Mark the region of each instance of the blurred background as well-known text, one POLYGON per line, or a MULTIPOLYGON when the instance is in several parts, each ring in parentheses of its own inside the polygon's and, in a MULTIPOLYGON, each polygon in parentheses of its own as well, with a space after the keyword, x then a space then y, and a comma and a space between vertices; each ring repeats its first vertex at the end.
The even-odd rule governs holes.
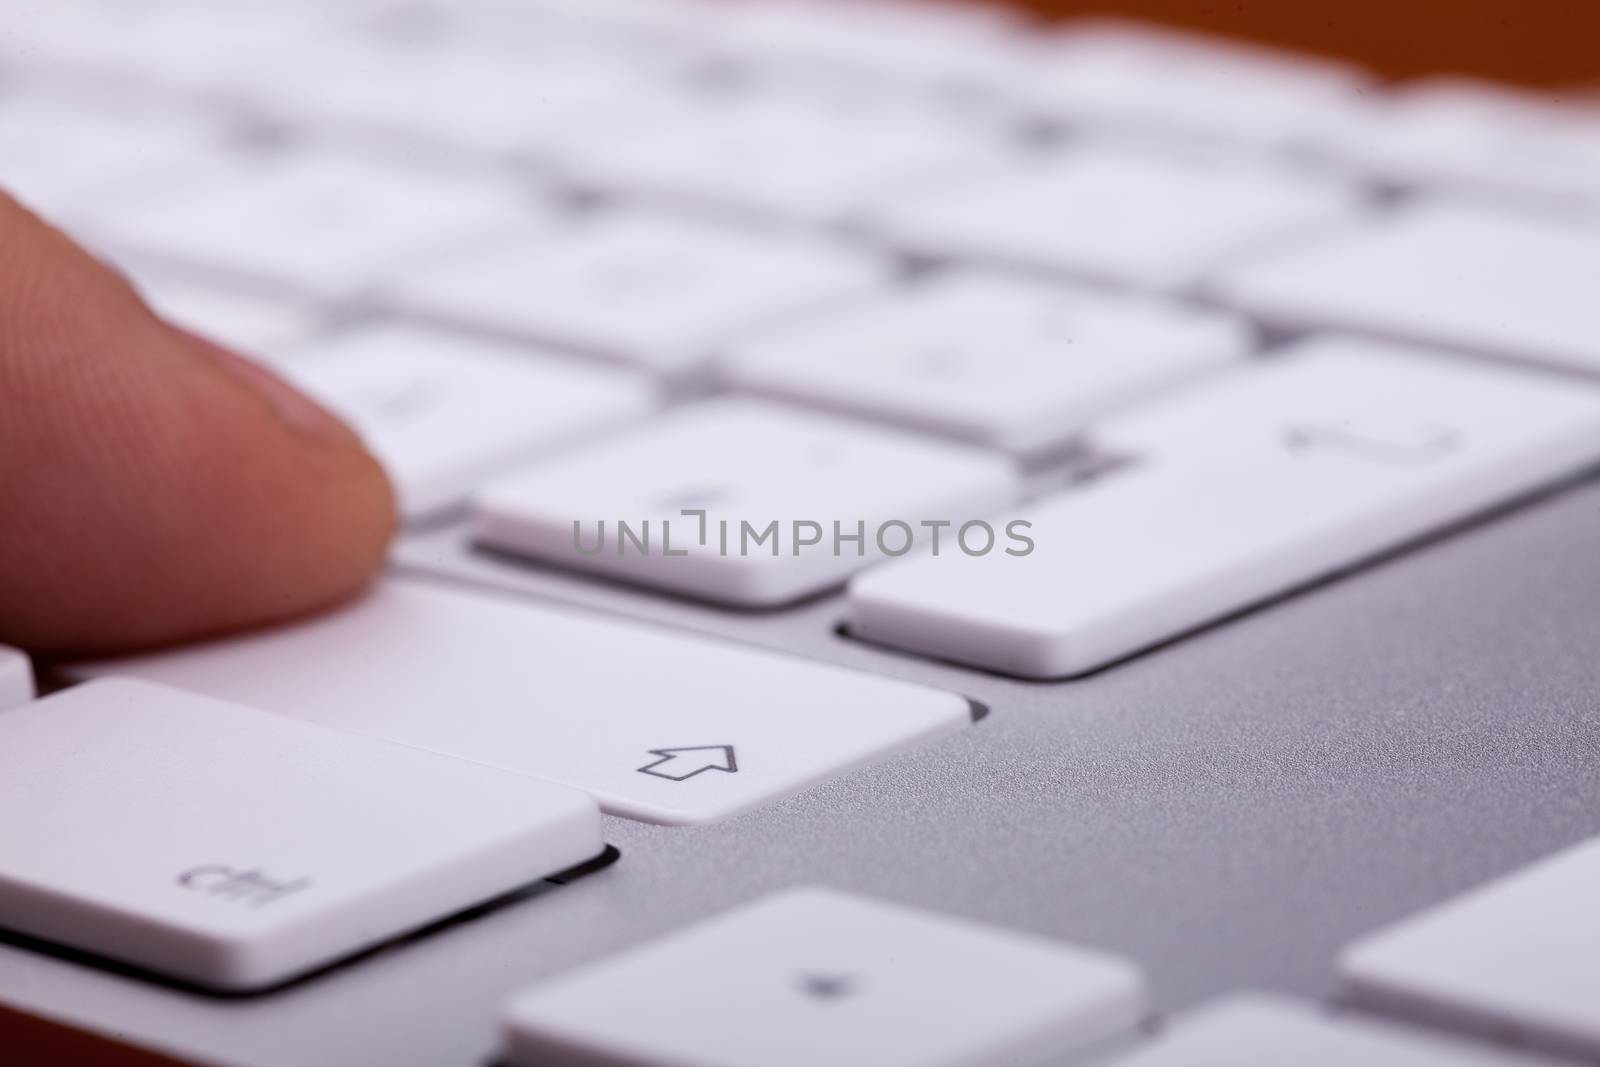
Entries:
MULTIPOLYGON (((561 420, 512 404, 493 357, 631 373, 626 417, 712 391, 765 392, 860 413, 859 366, 827 382, 787 380, 769 359, 740 353, 788 322, 918 297, 940 272, 1039 281, 1064 294, 1085 282, 1188 304, 1239 256, 1359 220, 1373 235, 1417 205, 1459 201, 1548 218, 1537 239, 1600 216, 1600 5, 1546 0, 1271 2, 997 0, 9 0, 0 6, 0 184, 130 276, 160 313, 271 364, 350 420, 391 470, 410 521, 458 510, 485 476, 556 444, 528 428, 561 420), (505 408, 498 438, 484 430, 486 397, 505 408), (466 337, 495 347, 470 359, 466 337)), ((1084 404, 1056 359, 1029 356, 999 375, 982 330, 958 374, 940 353, 934 418, 914 398, 933 386, 916 358, 882 368, 880 418, 1029 454, 1060 451, 1116 404, 1084 404), (969 410, 971 381, 1014 390, 1007 403, 1054 394, 1048 429, 1022 434, 969 410)), ((1479 328, 1440 333, 1413 307, 1398 326, 1340 308, 1332 322, 1431 342, 1482 346, 1479 328)), ((1507 258, 1473 232, 1459 240, 1485 266, 1507 258)), ((1542 301, 1588 272, 1552 266, 1542 301)), ((1262 319, 1254 338, 1281 342, 1283 323, 1262 319)), ((523 388, 550 397, 549 374, 523 388)), ((1446 249, 1430 275, 1462 260, 1446 249)))
POLYGON ((1583 85, 1600 94, 1600 5, 1576 0, 1361 0, 1286 2, 1279 0, 1126 0, 1116 3, 1085 3, 1074 0, 1009 0, 1044 16, 1107 15, 1151 19, 1182 27, 1348 58, 1393 78, 1448 72, 1470 72, 1491 78, 1542 86, 1583 85))

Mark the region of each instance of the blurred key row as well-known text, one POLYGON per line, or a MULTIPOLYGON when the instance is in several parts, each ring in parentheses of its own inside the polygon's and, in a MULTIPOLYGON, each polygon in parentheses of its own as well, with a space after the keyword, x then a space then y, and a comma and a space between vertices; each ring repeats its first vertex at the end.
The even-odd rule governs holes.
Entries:
POLYGON ((502 553, 724 604, 769 608, 835 588, 884 557, 910 557, 859 577, 849 602, 858 635, 1008 673, 1052 677, 1081 673, 1520 496, 1593 463, 1595 384, 1546 378, 1549 369, 1598 370, 1600 231, 1585 209, 1595 129, 1583 114, 1451 82, 1388 94, 1346 67, 1103 22, 1022 37, 1004 19, 873 5, 643 3, 249 4, 222 20, 191 0, 67 0, 49 16, 14 22, 0 65, 0 175, 131 274, 161 312, 259 355, 352 422, 390 472, 408 520, 468 512, 473 541, 502 553), (1259 502, 1278 484, 1306 506, 1286 525, 1259 502), (1184 554, 1151 547, 1173 527, 1202 532, 1184 554), (1405 342, 1407 347, 1344 338, 1283 343, 1307 330, 1405 342))
POLYGON ((1056 29, 1020 25, 992 11, 889 3, 719 2, 712 0, 598 4, 364 1, 340 4, 246 2, 221 9, 197 0, 63 0, 0 15, 0 71, 114 94, 205 105, 211 111, 501 154, 519 154, 565 165, 598 151, 597 174, 651 178, 657 185, 742 195, 805 212, 827 204, 847 174, 868 182, 956 155, 966 119, 999 131, 1040 126, 1309 156, 1327 165, 1405 186, 1434 185, 1594 209, 1600 206, 1600 117, 1591 105, 1444 78, 1392 89, 1349 65, 1104 20, 1081 20, 1056 29), (714 160, 730 151, 752 164, 751 180, 736 185, 714 160), (798 173, 780 166, 808 145, 818 150, 798 173))

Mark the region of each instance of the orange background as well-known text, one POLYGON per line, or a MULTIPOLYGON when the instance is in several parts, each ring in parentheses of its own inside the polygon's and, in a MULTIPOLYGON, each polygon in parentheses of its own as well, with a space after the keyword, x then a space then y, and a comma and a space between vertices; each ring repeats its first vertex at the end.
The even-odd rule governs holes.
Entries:
POLYGON ((1587 84, 1600 91, 1600 0, 1193 0, 1122 0, 1112 3, 1071 0, 992 0, 1050 15, 1113 14, 1154 19, 1191 28, 1349 58, 1392 77, 1449 72, 1468 72, 1490 78, 1539 85, 1587 84))

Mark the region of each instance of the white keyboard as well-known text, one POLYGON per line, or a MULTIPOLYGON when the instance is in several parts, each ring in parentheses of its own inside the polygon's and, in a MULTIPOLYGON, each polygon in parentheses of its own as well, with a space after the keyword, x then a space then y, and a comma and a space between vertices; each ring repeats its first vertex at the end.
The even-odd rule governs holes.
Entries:
MULTIPOLYGON (((1328 581, 1398 553, 1422 564, 1452 531, 1589 482, 1600 467, 1600 111, 1453 78, 1391 87, 1353 66, 1114 22, 1035 28, 985 8, 806 0, 54 0, 0 10, 0 184, 129 274, 156 311, 259 359, 348 420, 392 478, 404 523, 390 570, 366 596, 314 619, 205 645, 41 670, 0 647, 0 814, 0 886, 0 1002, 214 1064, 425 1063, 844 1066, 1418 1064, 1600 1063, 1600 839, 1595 704, 1563 705, 1572 831, 1457 870, 1433 892, 1335 913, 1310 949, 1234 957, 1183 888, 1230 870, 1229 769, 1243 748, 1270 786, 1315 789, 1331 842, 1351 836, 1348 795, 1403 796, 1389 757, 1457 744, 1449 718, 1422 724, 1380 687, 1317 695, 1315 729, 1273 747, 1271 726, 1217 708, 1277 708, 1278 651, 1208 655, 1229 623, 1314 607, 1328 581), (1173 866, 1140 814, 1219 839, 1199 874, 1173 866), (1151 750, 1124 723, 1152 720, 1194 751, 1151 750), (1160 946, 1122 895, 1168 903, 1160 946), (1133 882, 1099 876, 1104 841, 1135 857, 1133 882), (1079 851, 1049 867, 1018 860, 1045 839, 1079 851), (1190 695, 1229 727, 1212 735, 1185 720, 1190 695), (1358 701, 1378 720, 1347 742, 1338 724, 1358 701), (311 1037, 347 1009, 371 1034, 311 1037), (1125 677, 1192 652, 1153 688, 1125 677), (1206 956, 1207 980, 1147 961, 1206 956), (983 906, 929 908, 949 885, 983 906), (940 836, 958 819, 994 851, 940 836), (220 1008, 192 992, 258 993, 220 1008), (415 989, 438 988, 439 1027, 415 989)), ((1244 881, 1227 885, 1281 935, 1310 905, 1244 881)), ((1491 699, 1440 669, 1428 687, 1465 706, 1491 699)), ((1561 644, 1553 625, 1517 635, 1534 648, 1561 644)), ((1424 602, 1389 609, 1440 628, 1424 602)), ((1377 857, 1339 860, 1353 884, 1377 857)))

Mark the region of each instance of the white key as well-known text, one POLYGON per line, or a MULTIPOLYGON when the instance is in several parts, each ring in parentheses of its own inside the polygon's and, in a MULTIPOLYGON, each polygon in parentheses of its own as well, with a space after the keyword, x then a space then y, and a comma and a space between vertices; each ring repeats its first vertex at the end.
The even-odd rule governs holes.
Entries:
POLYGON ((867 211, 873 226, 912 250, 935 256, 995 262, 1079 274, 1142 287, 1165 289, 1190 285, 1210 269, 1242 252, 1316 233, 1352 216, 1357 206, 1353 192, 1340 184, 1245 159, 1104 145, 1082 147, 974 172, 964 180, 945 183, 883 202, 867 211))
POLYGON ((509 185, 427 171, 412 171, 349 158, 303 157, 258 165, 215 180, 179 181, 99 223, 110 246, 136 254, 165 258, 193 267, 211 268, 321 296, 340 297, 364 290, 393 272, 515 229, 538 228, 545 218, 538 204, 509 185))
POLYGON ((0 645, 0 711, 24 704, 34 699, 35 687, 30 658, 20 650, 0 645))
POLYGON ((647 136, 665 88, 645 78, 640 72, 595 63, 529 63, 519 55, 497 71, 474 58, 447 57, 422 70, 433 74, 425 93, 417 93, 397 107, 392 91, 368 104, 372 118, 403 128, 418 128, 446 142, 464 143, 487 150, 561 160, 593 141, 647 136))
POLYGON ((589 860, 603 851, 599 814, 591 798, 571 789, 134 680, 107 678, 0 715, 0 807, 14 815, 0 821, 0 925, 206 987, 238 992, 270 986, 589 860))
POLYGON ((64 100, 0 98, 0 187, 52 222, 77 232, 85 221, 127 202, 132 190, 171 171, 174 160, 181 161, 218 148, 218 132, 204 121, 145 110, 124 109, 106 110, 64 100))
POLYGON ((1137 457, 1139 462, 1072 493, 1045 500, 1025 513, 1036 549, 1022 558, 995 553, 975 559, 954 553, 892 563, 856 578, 849 592, 854 629, 870 639, 1032 678, 1080 674, 1285 591, 1547 483, 1600 457, 1600 391, 1559 380, 1355 340, 1328 337, 1157 401, 1103 424, 1093 437, 1105 450, 1137 457))
POLYGON ((736 55, 748 56, 758 68, 812 67, 837 74, 856 72, 905 83, 985 89, 1010 83, 1023 59, 1013 19, 996 10, 968 5, 929 5, 886 3, 819 4, 792 1, 748 5, 733 19, 727 47, 736 55))
POLYGON ((657 47, 700 43, 725 31, 738 14, 724 5, 696 0, 540 0, 530 5, 484 5, 470 12, 490 26, 499 26, 507 17, 526 17, 545 36, 557 30, 570 37, 561 42, 583 48, 631 48, 635 46, 657 47))
POLYGON ((80 77, 101 67, 118 54, 117 49, 137 49, 155 41, 168 39, 174 19, 151 5, 135 3, 104 3, 91 0, 55 0, 47 6, 6 5, 0 12, 0 64, 36 78, 41 69, 54 72, 64 66, 80 77))
POLYGON ((620 358, 664 371, 681 371, 712 356, 716 348, 738 332, 873 286, 884 277, 884 264, 867 255, 822 242, 766 236, 655 216, 613 215, 532 241, 508 241, 485 253, 444 259, 429 268, 411 271, 393 287, 392 297, 406 306, 439 316, 620 358))
POLYGON ((378 63, 382 49, 364 43, 345 26, 320 18, 321 13, 302 8, 297 14, 291 5, 237 5, 235 10, 251 12, 237 27, 210 25, 208 19, 183 18, 161 45, 186 50, 181 62, 169 65, 152 63, 146 58, 129 57, 95 65, 101 68, 126 68, 126 76, 141 82, 154 82, 173 94, 285 126, 340 123, 344 116, 344 102, 357 87, 384 73, 403 91, 405 86, 394 66, 378 63), (320 96, 327 108, 319 113, 312 109, 312 101, 320 96))
POLYGON ((1103 953, 836 891, 806 888, 779 893, 528 990, 513 999, 505 1014, 505 1044, 511 1063, 531 1067, 607 1064, 616 1067, 811 1067, 822 1064, 886 1067, 979 1067, 1040 1062, 1131 1028, 1146 1011, 1143 978, 1131 962, 1103 953), (959 1010, 930 1010, 939 1005, 959 1006, 959 1010))
POLYGON ((134 268, 135 283, 151 309, 170 322, 259 360, 276 361, 313 336, 321 326, 322 316, 308 303, 281 295, 262 293, 247 288, 227 287, 198 282, 178 275, 134 268))
POLYGON ((1303 142, 1308 129, 1344 112, 1372 80, 1353 67, 1262 47, 1109 19, 1088 19, 1074 23, 1039 47, 1026 95, 1041 114, 1123 130, 1136 129, 1171 135, 1213 137, 1254 145, 1293 146, 1303 142))
POLYGON ((78 84, 111 93, 147 93, 151 90, 190 90, 208 84, 219 71, 247 60, 284 62, 294 42, 319 39, 342 5, 324 5, 321 12, 300 5, 244 3, 226 6, 184 3, 172 4, 52 0, 47 11, 36 6, 7 5, 18 13, 13 25, 0 25, 0 50, 12 43, 14 29, 20 29, 24 44, 12 53, 23 65, 35 63, 55 74, 59 64, 78 84))
POLYGON ((1018 491, 1013 465, 995 454, 759 401, 724 399, 684 408, 616 438, 507 475, 474 495, 474 537, 482 544, 723 603, 762 607, 785 603, 839 584, 881 553, 903 554, 911 538, 932 536, 924 521, 959 525, 1008 504, 1018 491), (640 540, 629 541, 621 522, 640 540))
POLYGON ((1333 135, 1334 149, 1364 168, 1408 185, 1457 189, 1547 203, 1569 209, 1600 212, 1600 115, 1554 105, 1532 94, 1517 94, 1500 87, 1460 79, 1442 78, 1425 81, 1349 116, 1333 135))
POLYGON ((968 702, 952 694, 784 655, 492 594, 392 578, 355 604, 289 627, 181 650, 73 668, 81 674, 131 674, 284 714, 575 786, 594 795, 612 813, 663 823, 699 823, 720 819, 822 781, 854 766, 971 722, 968 702))
POLYGON ((1517 1037, 1553 1049, 1594 1057, 1600 1052, 1600 837, 1571 847, 1362 939, 1341 954, 1339 971, 1361 1000, 1431 1020, 1464 1024, 1470 1030, 1517 1037))
POLYGON ((574 361, 442 332, 398 326, 380 326, 355 331, 302 350, 281 368, 288 378, 350 422, 386 469, 396 489, 402 514, 412 520, 461 502, 475 485, 505 466, 646 415, 658 402, 655 387, 636 372, 581 365, 574 361))
POLYGON ((1332 1015, 1312 1005, 1282 995, 1236 994, 1178 1018, 1160 1037, 1113 1061, 1107 1067, 1284 1067, 1352 1067, 1366 1065, 1389 1067, 1489 1067, 1544 1063, 1508 1053, 1356 1016, 1332 1015))
POLYGON ((918 287, 891 291, 737 343, 724 372, 732 382, 749 389, 903 424, 1022 454, 1070 441, 1094 417, 1243 356, 1251 337, 1243 322, 1225 314, 1187 309, 1152 299, 1031 283, 960 272, 918 287))
POLYGON ((589 181, 627 192, 672 200, 706 201, 818 222, 837 221, 875 197, 889 196, 945 173, 957 172, 975 156, 998 153, 998 138, 986 137, 971 124, 900 107, 878 107, 787 98, 798 94, 767 93, 761 97, 746 93, 725 104, 710 103, 624 137, 593 138, 578 151, 574 169, 589 181))
POLYGON ((1600 370, 1600 301, 1594 297, 1600 273, 1600 231, 1531 216, 1504 214, 1460 204, 1438 203, 1405 209, 1374 226, 1357 227, 1315 244, 1249 259, 1228 270, 1214 283, 1218 293, 1228 301, 1285 324, 1353 329, 1518 358, 1600 370))
POLYGON ((399 46, 299 40, 293 43, 294 62, 237 75, 230 92, 282 121, 335 128, 343 136, 371 135, 423 139, 492 153, 539 153, 604 136, 622 136, 638 128, 627 110, 645 111, 662 88, 639 72, 616 64, 575 60, 547 41, 532 41, 532 47, 503 56, 487 50, 453 50, 431 36, 425 41, 399 46))
POLYGON ((74 55, 74 44, 84 37, 108 36, 119 33, 126 37, 130 28, 135 28, 143 22, 135 5, 116 5, 110 8, 67 0, 60 0, 45 7, 9 5, 0 10, 0 63, 7 69, 35 75, 31 68, 38 64, 48 67, 64 62, 70 62, 74 55))

